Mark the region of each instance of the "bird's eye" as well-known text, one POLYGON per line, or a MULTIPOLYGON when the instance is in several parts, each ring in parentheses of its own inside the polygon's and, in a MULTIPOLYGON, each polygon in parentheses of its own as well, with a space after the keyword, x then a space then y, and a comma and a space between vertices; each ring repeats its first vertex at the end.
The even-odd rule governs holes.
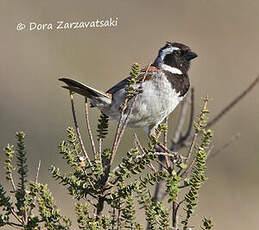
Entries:
POLYGON ((181 54, 181 50, 177 50, 174 52, 176 56, 180 56, 181 54))

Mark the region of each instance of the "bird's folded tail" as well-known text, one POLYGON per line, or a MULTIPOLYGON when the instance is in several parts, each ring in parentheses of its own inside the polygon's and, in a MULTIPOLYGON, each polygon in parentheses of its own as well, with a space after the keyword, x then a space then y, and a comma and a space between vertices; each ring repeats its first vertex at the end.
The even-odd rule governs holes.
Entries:
POLYGON ((66 84, 66 86, 62 86, 62 87, 72 91, 73 92, 77 93, 90 99, 93 105, 98 107, 101 106, 106 106, 110 104, 111 104, 112 100, 111 96, 107 94, 97 90, 93 88, 79 82, 75 80, 67 78, 60 78, 58 79, 66 84))

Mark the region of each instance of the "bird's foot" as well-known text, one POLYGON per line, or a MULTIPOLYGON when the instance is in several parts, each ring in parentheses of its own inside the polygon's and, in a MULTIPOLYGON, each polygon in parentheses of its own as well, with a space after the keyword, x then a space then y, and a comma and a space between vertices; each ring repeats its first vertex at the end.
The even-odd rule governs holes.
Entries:
POLYGON ((171 159, 174 164, 180 164, 184 162, 184 157, 178 152, 176 152, 172 151, 162 144, 157 142, 155 145, 155 149, 159 152, 165 152, 170 159, 171 159))

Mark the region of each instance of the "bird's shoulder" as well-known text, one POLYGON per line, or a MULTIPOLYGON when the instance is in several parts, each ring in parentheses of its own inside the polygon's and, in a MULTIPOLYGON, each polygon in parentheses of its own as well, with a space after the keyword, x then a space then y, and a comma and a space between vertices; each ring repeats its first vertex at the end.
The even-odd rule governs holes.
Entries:
MULTIPOLYGON (((137 78, 137 83, 138 83, 150 80, 152 79, 154 75, 159 69, 157 67, 153 66, 148 66, 142 69, 141 70, 139 76, 137 78)), ((110 89, 106 91, 106 93, 111 94, 113 94, 122 89, 126 88, 128 85, 131 78, 131 76, 128 76, 128 77, 119 82, 111 88, 110 89)))

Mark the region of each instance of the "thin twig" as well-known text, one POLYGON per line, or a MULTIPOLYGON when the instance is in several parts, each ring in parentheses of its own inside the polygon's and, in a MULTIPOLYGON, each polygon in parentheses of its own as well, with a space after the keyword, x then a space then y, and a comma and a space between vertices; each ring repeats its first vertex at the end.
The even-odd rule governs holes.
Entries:
POLYGON ((190 113, 190 117, 189 121, 188 128, 185 135, 183 135, 182 139, 185 140, 189 138, 187 137, 189 137, 193 126, 194 110, 194 88, 191 88, 191 92, 190 103, 189 101, 191 109, 190 113))
POLYGON ((35 179, 35 183, 39 183, 38 182, 39 173, 41 165, 41 160, 39 160, 36 174, 35 179))
MULTIPOLYGON (((146 154, 146 152, 142 146, 136 134, 135 135, 135 144, 136 148, 140 150, 142 153, 144 157, 146 154)), ((154 172, 156 173, 157 171, 155 168, 152 163, 149 163, 147 166, 154 172)))
MULTIPOLYGON (((39 173, 41 165, 41 160, 39 160, 37 169, 35 179, 35 183, 38 183, 39 173)), ((28 215, 30 216, 32 212, 33 207, 31 206, 28 211, 28 215)), ((35 203, 36 199, 36 195, 33 199, 33 202, 31 203, 35 203)))
POLYGON ((162 156, 171 158, 175 158, 175 155, 173 154, 171 154, 167 152, 146 152, 148 153, 144 153, 143 155, 139 155, 135 157, 137 158, 135 159, 142 158, 147 155, 149 155, 162 156))
MULTIPOLYGON (((165 120, 166 129, 163 136, 163 147, 164 145, 167 149, 168 148, 168 144, 167 146, 168 142, 168 117, 166 117, 165 120)), ((168 169, 170 168, 170 164, 169 161, 168 156, 165 156, 165 159, 166 165, 168 169)))
POLYGON ((85 99, 85 116, 87 128, 89 137, 91 144, 93 154, 96 154, 95 142, 94 141, 91 129, 89 118, 88 103, 86 96, 85 99))
POLYGON ((134 134, 136 146, 141 150, 142 154, 146 154, 146 152, 140 142, 138 137, 136 133, 134 134))
POLYGON ((111 223, 112 221, 112 230, 116 229, 115 228, 115 224, 116 212, 115 214, 116 211, 114 207, 112 209, 112 214, 111 215, 112 219, 111 223))
POLYGON ((212 150, 214 149, 215 145, 212 144, 207 151, 206 155, 207 153, 207 161, 208 159, 208 158, 211 154, 212 150))
POLYGON ((194 112, 194 88, 191 88, 190 95, 189 93, 190 96, 185 100, 181 110, 180 117, 177 128, 176 129, 174 137, 172 141, 172 145, 171 145, 170 149, 175 151, 179 150, 182 146, 188 146, 187 140, 188 140, 191 135, 192 128, 193 124, 194 112), (185 123, 188 110, 187 108, 189 104, 190 106, 190 113, 188 127, 184 135, 182 135, 182 131, 184 124, 185 123))
POLYGON ((121 212, 120 205, 119 203, 119 208, 117 218, 117 230, 119 230, 121 226, 120 225, 120 218, 121 212))
POLYGON ((174 145, 178 143, 180 141, 183 127, 186 120, 186 118, 188 110, 188 98, 186 98, 181 105, 180 110, 180 114, 176 129, 175 130, 174 135, 172 139, 172 141, 174 145))
POLYGON ((12 173, 10 173, 9 176, 14 193, 16 190, 16 185, 15 185, 12 173))
POLYGON ((238 133, 235 135, 226 143, 219 149, 212 153, 208 155, 208 160, 209 160, 215 157, 224 150, 232 144, 234 143, 232 142, 234 142, 240 138, 240 133, 238 133))
POLYGON ((165 169, 167 172, 168 170, 168 169, 166 165, 164 164, 165 163, 159 160, 157 160, 157 162, 160 166, 159 171, 162 171, 160 170, 165 169))
POLYGON ((102 168, 102 143, 103 139, 101 138, 99 138, 98 141, 98 150, 99 158, 101 165, 102 168))
POLYGON ((195 158, 193 158, 191 162, 184 172, 179 176, 182 178, 189 174, 189 173, 192 169, 195 163, 195 158))
MULTIPOLYGON (((184 162, 187 163, 189 159, 190 159, 193 154, 194 149, 196 144, 198 140, 198 137, 200 132, 200 128, 196 128, 192 141, 192 143, 189 149, 188 154, 184 162)), ((207 112, 207 108, 208 98, 205 98, 202 110, 200 114, 199 120, 197 126, 200 127, 202 126, 202 121, 203 123, 202 116, 203 114, 207 112)), ((193 166, 195 162, 195 159, 193 159, 190 164, 189 164, 185 170, 180 176, 182 177, 187 174, 191 169, 193 166)), ((178 171, 178 175, 180 174, 182 170, 181 169, 178 171)))
POLYGON ((172 209, 173 207, 172 214, 172 226, 174 229, 178 229, 178 216, 177 214, 179 206, 176 199, 173 201, 172 209))
POLYGON ((92 206, 96 208, 96 204, 94 204, 89 198, 85 199, 88 201, 86 202, 89 202, 92 206))
POLYGON ((150 162, 147 166, 155 173, 157 173, 157 171, 153 164, 151 163, 150 162))
MULTIPOLYGON (((197 141, 198 136, 199 132, 199 129, 196 129, 192 142, 192 143, 189 150, 187 157, 188 158, 184 161, 187 162, 189 158, 190 158, 192 154, 197 141)), ((204 103, 202 111, 200 117, 198 124, 199 128, 201 125, 202 121, 201 117, 203 113, 203 111, 206 111, 207 110, 207 106, 208 100, 205 100, 204 103)))
POLYGON ((23 226, 22 224, 18 224, 13 222, 7 222, 6 225, 9 225, 17 229, 21 229, 23 226))
POLYGON ((23 224, 23 220, 16 214, 15 210, 11 207, 10 210, 12 214, 15 218, 16 220, 22 224, 23 224))
POLYGON ((110 163, 110 165, 112 164, 116 151, 117 151, 119 138, 121 127, 122 127, 123 119, 124 114, 127 107, 128 102, 128 98, 126 98, 123 106, 122 109, 119 122, 118 123, 116 130, 114 141, 112 147, 110 163))
POLYGON ((129 120, 129 116, 131 115, 137 99, 139 95, 138 93, 136 96, 135 94, 135 96, 131 105, 130 104, 130 109, 126 116, 125 122, 124 123, 122 127, 121 128, 118 138, 117 143, 117 145, 116 152, 118 147, 124 132, 129 120))
POLYGON ((103 173, 103 169, 102 154, 102 146, 103 140, 104 139, 100 138, 98 140, 98 152, 100 164, 101 170, 103 173))
MULTIPOLYGON (((182 157, 178 152, 173 152, 167 148, 167 147, 160 143, 157 143, 158 146, 164 150, 167 154, 167 156, 175 157, 179 157, 180 155, 180 158, 184 159, 183 155, 182 157)), ((166 153, 161 153, 164 154, 166 153)), ((166 156, 165 154, 164 156, 166 156)))
MULTIPOLYGON (((187 175, 189 174, 189 173, 192 169, 195 163, 195 160, 197 159, 193 158, 190 164, 186 169, 181 175, 180 177, 182 177, 182 178, 187 175)), ((212 150, 214 146, 213 146, 207 151, 207 155, 210 155, 210 153, 212 150)))
POLYGON ((259 80, 259 74, 252 83, 239 95, 229 104, 217 115, 209 122, 208 121, 207 127, 209 127, 213 125, 223 116, 235 105, 255 87, 259 80))
POLYGON ((166 129, 163 136, 163 145, 167 147, 168 147, 168 117, 166 117, 164 122, 166 126, 166 129))
MULTIPOLYGON (((147 152, 146 152, 142 145, 141 144, 137 135, 135 134, 137 133, 134 134, 135 138, 135 145, 142 153, 142 155, 139 155, 135 158, 140 158, 145 156, 147 154, 151 154, 147 152)), ((113 173, 114 173, 120 168, 118 165, 117 167, 113 169, 113 173)), ((153 152, 152 154, 154 154, 153 152)))
POLYGON ((190 137, 193 125, 194 115, 194 88, 191 88, 190 106, 190 115, 189 119, 188 128, 186 132, 181 138, 181 143, 180 143, 181 145, 190 137))
POLYGON ((70 92, 70 98, 72 110, 73 117, 74 123, 76 130, 77 136, 79 140, 81 148, 84 154, 86 159, 87 159, 89 165, 92 166, 92 164, 88 155, 85 149, 82 139, 80 132, 80 130, 77 122, 75 110, 73 98, 73 94, 72 91, 68 91, 70 92))
MULTIPOLYGON (((146 154, 146 152, 142 146, 135 132, 135 142, 134 140, 135 144, 135 147, 141 151, 144 157, 146 154)), ((156 173, 157 171, 153 165, 152 163, 149 163, 147 166, 154 172, 156 173)))

